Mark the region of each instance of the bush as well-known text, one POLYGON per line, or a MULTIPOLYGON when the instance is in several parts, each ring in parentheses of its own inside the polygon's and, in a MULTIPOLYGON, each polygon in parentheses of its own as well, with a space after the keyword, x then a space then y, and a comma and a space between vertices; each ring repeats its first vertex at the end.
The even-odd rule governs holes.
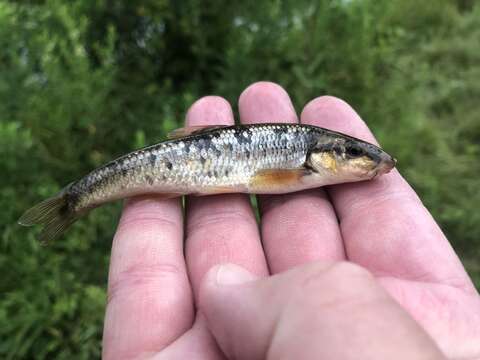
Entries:
POLYGON ((163 139, 167 131, 179 126, 189 105, 199 96, 214 93, 227 97, 234 105, 241 90, 251 82, 266 79, 278 82, 288 90, 298 110, 312 97, 328 93, 344 98, 356 108, 388 150, 399 158, 399 166, 436 218, 480 287, 480 216, 479 212, 480 128, 476 107, 480 93, 478 39, 480 35, 480 7, 468 1, 440 0, 435 5, 409 0, 235 2, 210 1, 208 7, 191 0, 182 2, 149 0, 141 2, 69 1, 51 0, 31 2, 2 1, 0 7, 0 163, 1 246, 0 261, 0 339, 1 358, 86 358, 99 357, 111 236, 120 210, 118 204, 95 210, 95 214, 77 223, 63 239, 44 249, 33 238, 38 229, 26 231, 15 224, 23 210, 95 167, 127 151, 163 139))

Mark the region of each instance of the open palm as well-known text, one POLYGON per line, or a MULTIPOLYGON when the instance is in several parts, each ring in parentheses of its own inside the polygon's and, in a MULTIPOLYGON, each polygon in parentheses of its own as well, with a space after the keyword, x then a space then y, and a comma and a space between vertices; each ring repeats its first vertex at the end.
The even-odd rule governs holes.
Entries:
MULTIPOLYGON (((260 196, 261 225, 260 232, 247 195, 235 194, 187 198, 184 216, 179 199, 162 200, 153 196, 133 198, 127 202, 113 242, 109 280, 109 293, 104 333, 104 357, 108 359, 147 357, 168 358, 225 359, 208 330, 205 319, 195 310, 201 279, 210 268, 221 263, 235 263, 260 276, 275 274, 305 263, 320 260, 332 262, 347 260, 360 265, 369 270, 395 299, 420 323, 450 358, 480 358, 480 298, 448 241, 414 192, 395 169, 389 174, 373 181, 339 185, 284 195, 260 196)), ((254 83, 244 91, 239 101, 241 123, 282 122, 294 123, 299 121, 287 93, 274 83, 254 83)), ((301 122, 337 130, 371 142, 375 140, 365 124, 348 104, 333 97, 320 97, 307 104, 300 117, 301 122)), ((230 105, 220 97, 205 97, 194 103, 187 114, 186 125, 233 124, 234 120, 230 105)))

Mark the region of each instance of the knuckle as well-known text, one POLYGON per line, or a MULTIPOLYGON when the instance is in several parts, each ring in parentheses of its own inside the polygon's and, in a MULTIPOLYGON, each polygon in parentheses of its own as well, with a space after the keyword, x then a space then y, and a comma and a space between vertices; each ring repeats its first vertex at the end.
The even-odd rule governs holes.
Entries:
POLYGON ((214 212, 198 218, 191 222, 187 224, 187 232, 190 233, 194 230, 197 231, 203 228, 212 228, 220 224, 233 224, 237 228, 243 224, 251 225, 255 221, 252 217, 245 213, 241 211, 229 211, 225 212, 214 212))
POLYGON ((169 218, 169 217, 160 215, 154 212, 143 212, 124 217, 122 217, 117 229, 117 233, 125 231, 135 233, 142 229, 155 227, 158 226, 162 227, 164 229, 170 229, 174 230, 180 228, 181 228, 181 223, 176 219, 169 218))
MULTIPOLYGON (((109 303, 116 298, 123 296, 127 293, 130 294, 143 294, 152 291, 152 289, 167 288, 171 290, 175 290, 175 284, 182 284, 186 276, 184 271, 178 266, 174 264, 163 263, 147 266, 143 264, 134 264, 115 275, 108 286, 107 303, 109 303)), ((169 291, 170 297, 169 301, 175 301, 175 297, 181 293, 178 291, 169 291)))
POLYGON ((336 311, 339 309, 355 309, 377 303, 385 300, 385 296, 384 292, 376 282, 373 276, 369 271, 362 267, 346 261, 327 265, 313 265, 309 270, 302 282, 300 289, 295 296, 296 303, 301 303, 303 307, 310 307, 314 311, 336 311))
POLYGON ((373 279, 373 277, 369 271, 365 268, 351 262, 346 261, 342 261, 337 263, 330 268, 329 271, 331 275, 341 279, 358 278, 373 279))
POLYGON ((371 273, 366 269, 354 263, 347 261, 339 261, 328 264, 322 262, 318 262, 312 263, 309 267, 308 272, 308 277, 314 279, 324 279, 330 277, 337 278, 341 278, 362 277, 367 278, 372 277, 371 273))
POLYGON ((311 265, 305 275, 304 281, 302 283, 303 292, 316 292, 323 293, 324 291, 335 292, 347 284, 356 285, 360 283, 370 283, 374 280, 373 276, 369 271, 362 267, 347 261, 340 262, 336 262, 331 264, 315 263, 311 265))

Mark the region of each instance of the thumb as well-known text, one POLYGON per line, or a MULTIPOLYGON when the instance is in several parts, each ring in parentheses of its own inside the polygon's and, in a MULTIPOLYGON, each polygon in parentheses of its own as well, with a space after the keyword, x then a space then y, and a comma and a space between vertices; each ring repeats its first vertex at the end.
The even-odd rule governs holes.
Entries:
POLYGON ((233 264, 225 264, 214 267, 207 273, 200 289, 199 298, 199 309, 206 316, 209 327, 222 350, 229 357, 241 359, 262 359, 268 348, 269 340, 268 336, 271 332, 274 313, 261 306, 258 292, 260 284, 256 281, 258 277, 241 267, 233 264))
POLYGON ((228 264, 215 267, 206 276, 199 293, 199 309, 206 317, 208 326, 221 349, 228 358, 243 359, 293 358, 310 359, 318 358, 347 359, 367 358, 372 359, 439 359, 444 358, 427 334, 395 303, 366 270, 348 263, 329 264, 319 262, 297 268, 265 279, 260 279, 239 266, 228 264))

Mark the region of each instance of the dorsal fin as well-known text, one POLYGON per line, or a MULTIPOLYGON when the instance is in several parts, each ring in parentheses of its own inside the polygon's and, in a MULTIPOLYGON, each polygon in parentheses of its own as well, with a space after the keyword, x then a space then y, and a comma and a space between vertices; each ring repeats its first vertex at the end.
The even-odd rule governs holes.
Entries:
POLYGON ((229 126, 231 125, 201 125, 197 126, 191 126, 179 128, 174 130, 170 132, 167 136, 170 139, 176 139, 178 138, 196 134, 216 129, 224 128, 229 126))

